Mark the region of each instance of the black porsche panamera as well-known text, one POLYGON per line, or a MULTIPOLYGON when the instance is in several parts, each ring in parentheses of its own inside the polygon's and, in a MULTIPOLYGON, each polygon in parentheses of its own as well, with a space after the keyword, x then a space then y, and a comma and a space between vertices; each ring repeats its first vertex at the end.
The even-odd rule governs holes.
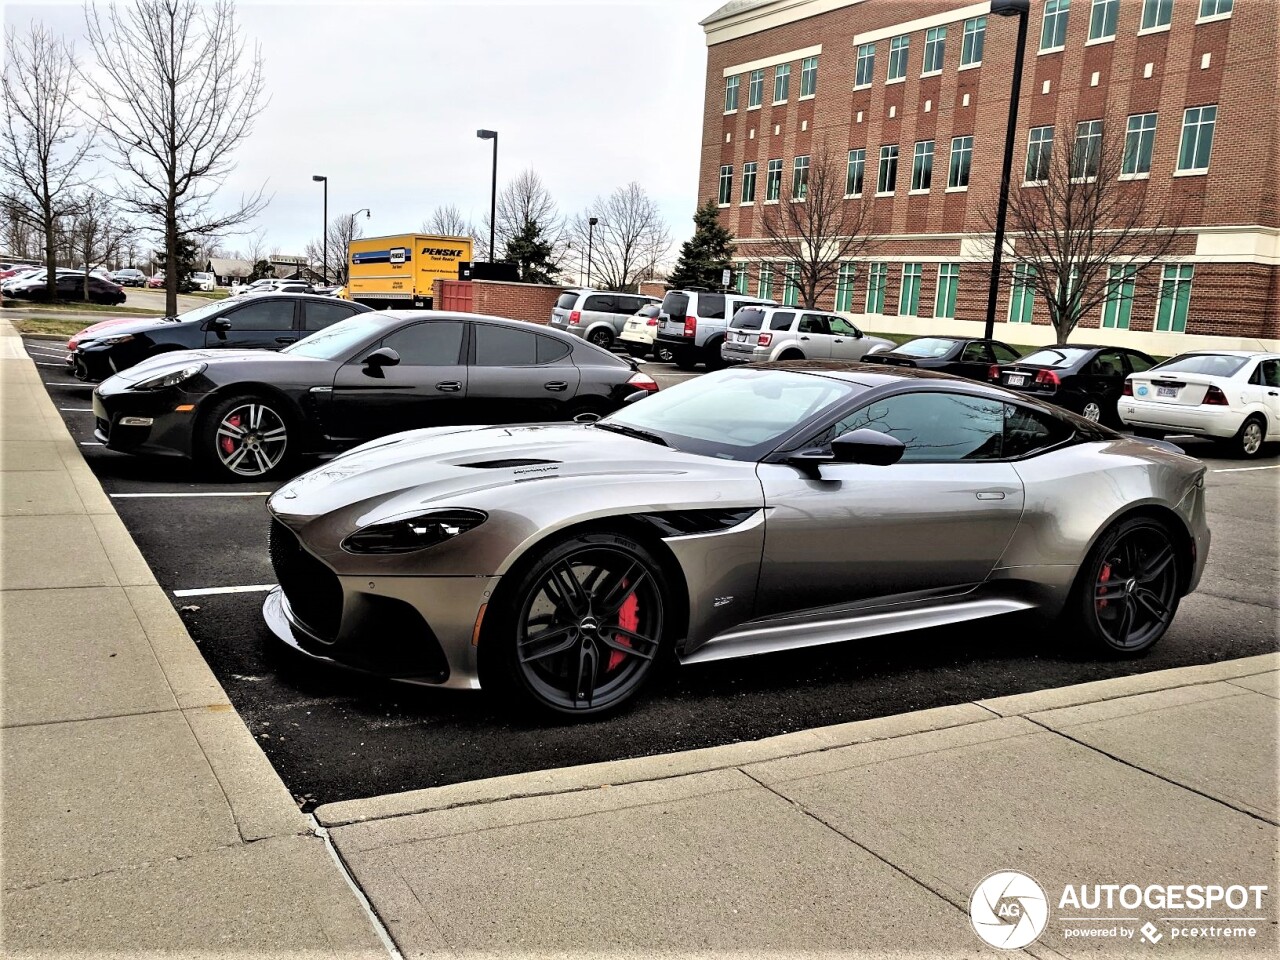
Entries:
POLYGON ((391 311, 357 314, 280 350, 188 350, 155 356, 107 379, 92 394, 97 438, 113 451, 192 458, 223 479, 253 479, 281 473, 297 454, 331 452, 387 434, 424 427, 565 420, 584 414, 607 415, 637 391, 657 391, 657 382, 639 370, 639 361, 618 357, 580 339, 528 323, 478 315, 391 311))

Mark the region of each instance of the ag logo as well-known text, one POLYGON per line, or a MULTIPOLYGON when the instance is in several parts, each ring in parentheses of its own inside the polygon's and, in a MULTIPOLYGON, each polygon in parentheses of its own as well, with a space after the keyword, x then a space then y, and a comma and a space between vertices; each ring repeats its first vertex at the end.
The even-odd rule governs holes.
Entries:
POLYGON ((1044 891, 1033 878, 1015 871, 1001 871, 990 875, 980 882, 972 894, 969 909, 973 929, 984 942, 993 947, 1012 950, 1026 947, 1037 939, 1046 927, 1049 917, 1049 905, 1044 891))

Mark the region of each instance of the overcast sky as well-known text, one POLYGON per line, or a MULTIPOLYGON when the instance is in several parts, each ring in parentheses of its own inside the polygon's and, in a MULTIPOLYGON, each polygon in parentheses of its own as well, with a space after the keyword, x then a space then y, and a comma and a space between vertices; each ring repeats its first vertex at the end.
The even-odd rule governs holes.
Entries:
MULTIPOLYGON (((663 209, 677 244, 690 234, 696 191, 706 47, 699 20, 721 5, 715 0, 574 0, 570 2, 405 0, 401 2, 237 2, 243 33, 261 44, 270 101, 248 142, 237 152, 238 168, 224 188, 233 196, 265 183, 273 198, 260 222, 273 249, 300 255, 307 241, 320 238, 321 185, 311 181, 312 174, 328 175, 330 215, 370 207, 374 216, 362 224, 367 236, 417 230, 436 205, 453 204, 478 224, 489 204, 491 144, 475 138, 477 127, 499 130, 499 182, 530 165, 541 174, 563 213, 575 213, 597 196, 636 179, 663 209)), ((80 3, 4 3, 4 20, 21 28, 35 18, 76 39, 78 53, 90 58, 80 3)), ((243 242, 233 235, 226 244, 233 249, 243 242)))

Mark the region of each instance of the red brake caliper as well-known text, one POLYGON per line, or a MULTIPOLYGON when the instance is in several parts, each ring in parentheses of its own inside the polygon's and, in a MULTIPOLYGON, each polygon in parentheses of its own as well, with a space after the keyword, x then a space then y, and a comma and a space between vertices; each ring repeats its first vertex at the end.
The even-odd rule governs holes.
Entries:
MULTIPOLYGON (((1099 578, 1099 583, 1107 583, 1111 580, 1112 569, 1110 563, 1104 563, 1099 578)), ((1097 602, 1097 609, 1105 609, 1108 605, 1108 600, 1100 598, 1097 602)))
MULTIPOLYGON (((633 593, 628 597, 619 610, 617 626, 630 631, 635 631, 638 626, 638 597, 633 593)), ((617 668, 625 658, 625 654, 616 650, 612 650, 607 666, 607 671, 611 671, 617 668)), ((632 643, 627 637, 615 634, 615 638, 622 646, 631 647, 632 643)), ((627 586, 626 580, 622 582, 623 587, 627 586)))
MULTIPOLYGON (((230 455, 235 451, 235 440, 231 437, 223 435, 218 441, 224 453, 230 455)), ((232 426, 237 428, 241 426, 241 419, 239 413, 227 419, 227 423, 232 426)))

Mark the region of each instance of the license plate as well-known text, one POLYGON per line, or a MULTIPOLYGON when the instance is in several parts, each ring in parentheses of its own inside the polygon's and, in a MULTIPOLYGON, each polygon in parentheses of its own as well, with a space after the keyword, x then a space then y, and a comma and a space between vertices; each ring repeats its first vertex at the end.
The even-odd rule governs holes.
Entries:
POLYGON ((1006 383, 1010 386, 1022 386, 1026 384, 1028 377, 1021 375, 1010 375, 1006 383))
POLYGON ((735 342, 744 343, 748 341, 748 334, 737 333, 739 334, 735 334, 733 338, 735 342))
POLYGON ((1156 393, 1157 397, 1164 398, 1173 398, 1177 397, 1179 391, 1178 388, 1171 386, 1158 385, 1156 393))

